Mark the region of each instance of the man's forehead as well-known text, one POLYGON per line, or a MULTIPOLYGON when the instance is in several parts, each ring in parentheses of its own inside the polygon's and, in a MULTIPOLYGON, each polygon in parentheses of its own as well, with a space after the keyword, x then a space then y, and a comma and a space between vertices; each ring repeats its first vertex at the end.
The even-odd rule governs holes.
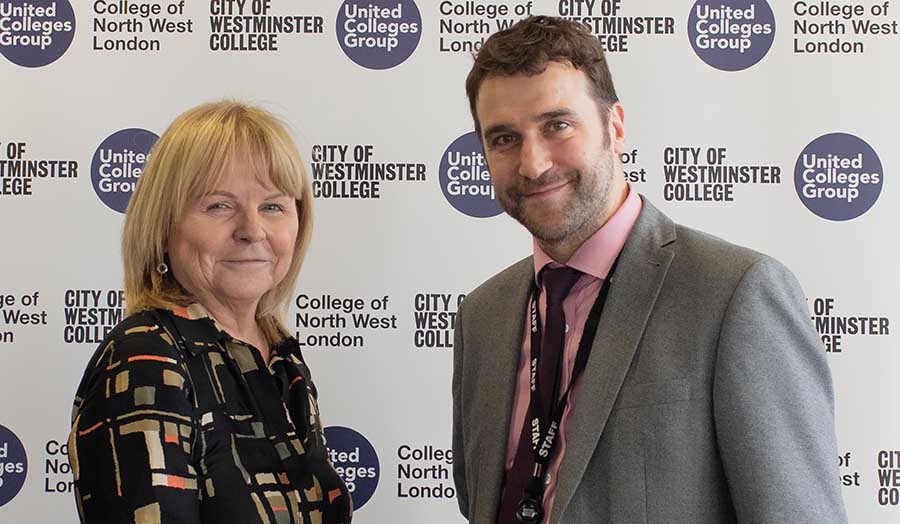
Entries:
POLYGON ((484 77, 479 88, 479 95, 486 85, 493 83, 537 83, 547 78, 557 78, 569 76, 578 77, 583 77, 586 82, 588 78, 583 71, 575 67, 570 62, 548 61, 543 65, 528 69, 521 72, 510 74, 490 74, 484 77))
POLYGON ((476 109, 482 125, 488 124, 485 120, 498 120, 526 118, 569 107, 573 102, 590 98, 590 84, 585 74, 570 65, 551 61, 543 72, 536 74, 519 74, 507 76, 491 75, 482 82, 476 101, 476 109))

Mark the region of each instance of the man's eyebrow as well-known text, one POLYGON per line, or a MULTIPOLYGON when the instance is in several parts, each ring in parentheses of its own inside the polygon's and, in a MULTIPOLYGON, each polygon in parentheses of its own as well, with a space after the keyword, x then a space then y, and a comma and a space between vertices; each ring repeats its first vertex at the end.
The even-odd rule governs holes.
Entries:
POLYGON ((486 138, 495 134, 497 134, 512 131, 513 127, 507 124, 497 124, 491 126, 487 128, 483 131, 483 136, 486 138))
POLYGON ((542 121, 549 120, 562 117, 570 117, 576 114, 571 109, 565 108, 560 108, 554 110, 542 113, 534 118, 535 121, 542 121))
MULTIPOLYGON (((538 114, 531 120, 538 122, 564 117, 571 117, 576 114, 573 110, 564 107, 538 114)), ((488 127, 483 130, 483 136, 486 138, 495 134, 513 131, 513 126, 506 124, 496 124, 488 127)))

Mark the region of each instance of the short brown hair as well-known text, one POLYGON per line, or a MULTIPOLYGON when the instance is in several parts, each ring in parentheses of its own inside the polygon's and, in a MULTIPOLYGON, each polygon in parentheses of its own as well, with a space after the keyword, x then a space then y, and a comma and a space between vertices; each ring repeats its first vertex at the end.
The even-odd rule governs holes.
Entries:
POLYGON ((481 128, 476 109, 476 100, 482 82, 489 76, 537 75, 542 73, 550 61, 565 63, 585 73, 591 83, 594 96, 605 122, 607 108, 615 104, 618 100, 605 56, 599 40, 580 24, 559 18, 544 16, 531 16, 489 37, 474 57, 474 63, 466 81, 466 90, 477 135, 481 138, 481 128))
POLYGON ((264 109, 235 101, 222 101, 197 106, 178 116, 154 145, 127 209, 122 238, 125 295, 128 313, 154 308, 169 309, 186 306, 196 301, 174 278, 171 271, 161 274, 155 269, 165 259, 168 239, 192 199, 214 189, 239 156, 246 158, 250 165, 247 176, 254 176, 295 199, 299 223, 291 264, 284 278, 261 297, 256 314, 258 322, 269 342, 279 341, 287 331, 281 318, 287 308, 311 236, 312 224, 312 196, 309 178, 298 149, 283 123, 264 109))

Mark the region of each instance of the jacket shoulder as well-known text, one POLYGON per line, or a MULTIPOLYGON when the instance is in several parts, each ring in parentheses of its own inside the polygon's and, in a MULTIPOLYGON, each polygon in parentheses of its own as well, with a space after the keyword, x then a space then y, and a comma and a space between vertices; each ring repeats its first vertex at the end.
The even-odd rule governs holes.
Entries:
POLYGON ((630 244, 634 244, 635 251, 640 252, 645 249, 654 250, 656 245, 675 254, 675 262, 681 266, 700 271, 711 271, 715 273, 734 271, 741 273, 757 262, 768 257, 760 252, 730 242, 712 234, 675 222, 666 214, 654 206, 652 202, 642 195, 642 210, 626 245, 626 252, 630 244))
POLYGON ((467 309, 486 307, 492 307, 494 303, 508 299, 512 295, 516 294, 529 285, 529 279, 533 273, 533 256, 528 256, 509 266, 482 283, 467 295, 464 302, 467 309))
POLYGON ((696 263, 704 261, 720 266, 724 264, 739 266, 745 268, 759 261, 770 257, 752 249, 728 241, 709 233, 703 232, 684 225, 675 224, 677 239, 676 248, 681 256, 697 258, 696 263))

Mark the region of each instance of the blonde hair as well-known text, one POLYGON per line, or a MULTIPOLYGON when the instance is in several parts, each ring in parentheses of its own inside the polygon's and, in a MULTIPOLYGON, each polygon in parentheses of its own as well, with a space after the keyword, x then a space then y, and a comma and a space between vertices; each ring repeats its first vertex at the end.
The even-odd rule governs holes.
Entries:
POLYGON ((239 155, 250 163, 250 171, 262 184, 269 184, 295 199, 299 223, 291 264, 284 278, 261 297, 255 316, 269 343, 278 342, 288 331, 282 321, 311 237, 312 225, 312 196, 309 178, 298 150, 284 124, 271 114, 261 108, 233 101, 221 101, 198 106, 180 114, 154 145, 126 212, 122 241, 127 314, 147 309, 183 307, 197 301, 175 280, 171 272, 160 274, 155 269, 165 259, 168 238, 192 199, 213 190, 239 155))

